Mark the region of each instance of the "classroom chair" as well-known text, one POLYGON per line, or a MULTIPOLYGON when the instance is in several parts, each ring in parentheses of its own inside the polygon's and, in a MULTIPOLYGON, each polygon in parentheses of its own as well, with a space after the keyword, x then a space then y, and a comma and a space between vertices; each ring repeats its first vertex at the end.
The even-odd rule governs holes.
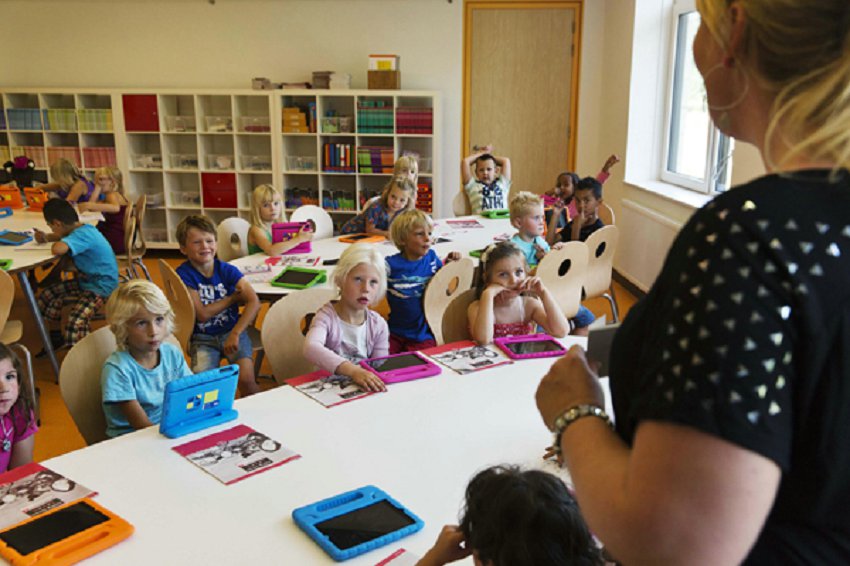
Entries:
MULTIPOLYGON (((190 340, 193 332, 195 321, 194 305, 186 285, 173 268, 164 259, 159 259, 159 268, 163 280, 164 292, 175 314, 175 330, 174 334, 184 351, 188 352, 190 340)), ((246 331, 252 343, 252 349, 256 356, 254 363, 255 377, 259 377, 264 354, 259 332, 253 324, 248 327, 246 331)))
POLYGON ((456 194, 452 201, 452 208, 455 216, 465 216, 471 214, 471 207, 467 196, 464 190, 462 188, 461 191, 456 194))
POLYGON ((455 296, 469 289, 472 285, 475 267, 473 261, 467 257, 460 260, 448 263, 435 273, 425 289, 423 301, 425 317, 438 345, 446 343, 443 338, 442 321, 444 315, 449 304, 455 296))
POLYGON ((618 307, 612 281, 613 261, 619 238, 619 229, 613 224, 604 227, 592 233, 587 239, 585 243, 589 251, 587 269, 584 282, 584 290, 585 298, 605 297, 611 306, 613 323, 619 322, 618 307))
MULTIPOLYGON (((60 392, 72 418, 87 445, 91 445, 107 439, 106 430, 106 421, 102 406, 102 396, 101 375, 103 366, 106 360, 116 349, 115 337, 108 326, 92 332, 72 347, 63 361, 60 371, 60 392)), ((175 337, 170 335, 167 341, 179 347, 175 337)))
POLYGON ((286 379, 311 372, 316 368, 302 356, 302 351, 308 325, 304 320, 309 316, 314 314, 324 305, 336 297, 336 290, 327 288, 313 288, 293 292, 274 303, 265 316, 261 331, 263 344, 268 346, 267 351, 274 378, 278 384, 284 384, 286 379))
POLYGON ((125 254, 117 255, 120 267, 123 261, 129 278, 137 278, 136 265, 140 268, 146 279, 152 281, 151 277, 143 261, 146 250, 146 243, 144 236, 143 224, 146 211, 147 196, 143 193, 134 205, 131 201, 125 212, 125 254))
POLYGON ((132 279, 138 277, 135 267, 132 254, 133 246, 136 236, 137 224, 134 210, 135 208, 133 203, 129 203, 126 207, 123 223, 124 234, 125 254, 116 254, 116 258, 119 268, 119 274, 123 269, 126 274, 126 279, 132 279))
POLYGON ((244 219, 237 217, 231 217, 224 220, 218 225, 217 230, 218 249, 217 253, 218 257, 221 261, 228 262, 248 255, 248 233, 250 229, 250 223, 244 219))
POLYGON ((583 242, 573 241, 565 243, 560 249, 554 249, 547 253, 538 264, 536 273, 568 318, 574 317, 577 313, 582 299, 582 287, 584 283, 588 264, 588 248, 583 242))
POLYGON ((476 289, 468 289, 455 295, 448 304, 441 322, 441 331, 445 344, 471 339, 467 312, 470 304, 476 300, 476 289))
POLYGON ((32 358, 29 350, 21 341, 23 334, 23 325, 21 320, 8 320, 15 297, 15 283, 11 276, 4 271, 0 269, 0 342, 17 352, 19 358, 26 369, 27 377, 21 380, 25 387, 28 387, 34 402, 34 409, 37 419, 39 415, 39 406, 32 363, 32 358))
POLYGON ((289 218, 290 222, 302 222, 309 219, 314 221, 316 225, 316 230, 314 234, 314 239, 319 240, 333 237, 334 227, 332 219, 328 212, 316 205, 302 205, 292 212, 289 218))
POLYGON ((598 207, 597 214, 600 219, 604 225, 609 226, 615 225, 615 214, 612 208, 606 203, 602 202, 598 207))

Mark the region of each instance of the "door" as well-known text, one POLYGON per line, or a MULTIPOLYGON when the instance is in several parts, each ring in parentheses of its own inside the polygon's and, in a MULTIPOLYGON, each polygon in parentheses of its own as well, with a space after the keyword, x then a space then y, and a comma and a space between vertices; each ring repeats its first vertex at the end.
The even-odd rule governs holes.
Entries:
POLYGON ((557 175, 564 170, 573 170, 575 151, 577 103, 579 26, 581 19, 581 3, 564 1, 503 2, 479 0, 467 0, 465 13, 464 122, 462 153, 467 156, 472 146, 492 144, 496 155, 510 157, 512 167, 512 194, 523 189, 540 194, 553 186, 557 175))

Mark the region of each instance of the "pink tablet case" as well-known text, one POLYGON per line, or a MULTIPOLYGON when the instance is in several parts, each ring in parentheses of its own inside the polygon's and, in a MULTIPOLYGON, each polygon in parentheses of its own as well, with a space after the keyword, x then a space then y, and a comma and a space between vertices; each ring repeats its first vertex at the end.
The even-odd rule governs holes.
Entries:
POLYGON ((361 366, 377 375, 386 383, 395 383, 428 377, 440 374, 442 372, 441 368, 417 352, 404 352, 402 353, 383 357, 364 360, 360 362, 361 366), (385 360, 390 360, 402 356, 414 356, 420 359, 424 363, 417 365, 386 371, 382 371, 374 367, 376 363, 385 360))
MULTIPOLYGON (((272 225, 272 243, 279 243, 294 238, 303 227, 308 226, 308 222, 285 222, 283 223, 276 223, 272 225)), ((308 241, 298 245, 284 253, 284 255, 295 254, 300 254, 311 253, 312 249, 312 242, 308 241)))
POLYGON ((493 341, 498 347, 504 351, 506 355, 513 359, 521 359, 551 357, 562 356, 568 352, 557 340, 545 333, 538 333, 540 334, 512 336, 497 338, 493 341), (513 343, 539 342, 542 341, 553 342, 561 347, 557 350, 551 350, 539 352, 517 353, 511 350, 507 345, 513 343))

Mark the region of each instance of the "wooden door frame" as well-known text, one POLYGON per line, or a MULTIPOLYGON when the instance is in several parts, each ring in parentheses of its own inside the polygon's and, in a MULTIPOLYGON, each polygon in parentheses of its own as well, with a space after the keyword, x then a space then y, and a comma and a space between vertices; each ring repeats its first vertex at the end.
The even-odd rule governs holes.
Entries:
POLYGON ((465 157, 470 150, 469 140, 470 136, 471 60, 472 37, 471 32, 472 11, 476 9, 540 9, 563 8, 575 10, 575 30, 573 36, 575 48, 573 54, 570 96, 568 152, 565 158, 565 170, 575 170, 576 144, 578 129, 578 102, 583 20, 583 0, 464 0, 463 41, 463 104, 462 113, 461 158, 465 157))

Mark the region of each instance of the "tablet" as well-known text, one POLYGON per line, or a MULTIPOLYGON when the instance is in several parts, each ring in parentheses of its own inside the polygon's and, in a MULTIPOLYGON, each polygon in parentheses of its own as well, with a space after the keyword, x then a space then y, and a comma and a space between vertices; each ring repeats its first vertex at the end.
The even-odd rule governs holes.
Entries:
POLYGON ((343 561, 392 543, 423 528, 424 522, 386 493, 374 486, 366 486, 293 510, 292 517, 296 524, 336 561, 343 561))
POLYGON ((389 356, 364 360, 360 362, 361 366, 377 375, 386 383, 395 383, 433 376, 441 373, 441 368, 417 352, 406 352, 389 356))
POLYGON ((3 230, 0 234, 0 244, 5 245, 10 245, 17 246, 32 241, 34 237, 30 234, 25 232, 15 232, 7 230, 3 230))
POLYGON ((163 409, 160 424, 160 432, 167 437, 175 438, 229 421, 237 418, 238 412, 233 407, 238 381, 238 365, 229 365, 208 370, 171 381, 166 384, 162 405, 163 409))
POLYGON ((546 334, 539 334, 503 337, 494 339, 494 343, 506 353, 510 357, 514 359, 520 359, 550 357, 561 356, 567 353, 567 349, 553 338, 546 334))
POLYGON ((481 248, 483 249, 478 249, 469 251, 469 254, 471 257, 480 258, 486 249, 487 248, 481 248))
POLYGON ((615 324, 603 325, 589 330, 588 339, 588 345, 586 354, 588 359, 594 361, 599 362, 600 366, 597 370, 599 377, 609 376, 609 369, 610 353, 616 331, 619 329, 620 323, 615 324))
POLYGON ((376 234, 357 233, 345 235, 339 238, 339 241, 345 243, 376 243, 386 240, 383 236, 376 234))
POLYGON ((2 269, 6 271, 11 268, 13 261, 12 259, 0 259, 0 269, 2 269))
POLYGON ((270 281, 271 285, 279 287, 295 289, 305 289, 321 283, 325 282, 327 278, 325 270, 287 266, 279 275, 270 281))
POLYGON ((83 499, 59 507, 0 532, 0 555, 14 564, 28 565, 33 564, 73 564, 93 555, 129 537, 133 533, 134 527, 121 518, 89 499, 83 499))
POLYGON ((10 216, 14 213, 11 207, 3 207, 1 208, 0 209, 0 218, 2 218, 10 216))
MULTIPOLYGON (((292 222, 274 223, 272 226, 272 243, 278 243, 292 239, 304 228, 308 231, 312 230, 311 226, 313 226, 312 222, 292 222)), ((300 243, 296 246, 285 252, 284 255, 295 254, 311 253, 313 244, 309 241, 300 243)))
POLYGON ((482 215, 491 219, 502 219, 510 217, 510 213, 509 209, 491 209, 482 211, 482 215))

